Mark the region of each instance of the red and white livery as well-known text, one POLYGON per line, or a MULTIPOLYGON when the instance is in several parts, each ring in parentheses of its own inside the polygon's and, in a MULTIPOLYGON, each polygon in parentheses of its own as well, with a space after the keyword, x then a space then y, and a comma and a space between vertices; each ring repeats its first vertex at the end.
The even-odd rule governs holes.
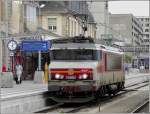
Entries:
POLYGON ((119 91, 124 88, 125 75, 122 67, 123 65, 123 53, 119 49, 110 47, 95 43, 92 39, 88 38, 76 37, 71 39, 53 43, 52 45, 50 55, 51 53, 51 62, 49 66, 49 77, 48 88, 52 99, 58 102, 86 102, 93 99, 94 98, 100 97, 105 95, 108 94, 108 95, 115 94, 119 91))

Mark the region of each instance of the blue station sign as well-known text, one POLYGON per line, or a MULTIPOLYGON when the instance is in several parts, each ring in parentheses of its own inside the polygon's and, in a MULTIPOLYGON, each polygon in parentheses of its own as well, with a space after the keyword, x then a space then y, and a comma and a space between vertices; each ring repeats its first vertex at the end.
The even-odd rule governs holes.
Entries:
POLYGON ((32 41, 28 40, 30 41, 22 41, 21 46, 21 50, 24 51, 29 51, 27 52, 32 51, 34 52, 37 51, 35 52, 40 51, 48 51, 50 47, 50 42, 48 41, 32 41))

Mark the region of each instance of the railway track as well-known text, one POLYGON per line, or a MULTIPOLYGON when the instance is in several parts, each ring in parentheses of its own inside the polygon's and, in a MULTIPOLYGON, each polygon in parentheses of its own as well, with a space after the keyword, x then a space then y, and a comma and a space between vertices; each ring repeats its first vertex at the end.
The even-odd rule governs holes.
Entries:
POLYGON ((146 99, 146 100, 134 109, 131 113, 139 113, 144 107, 145 109, 145 106, 149 104, 149 99, 146 99))
POLYGON ((145 82, 141 82, 143 83, 134 84, 127 87, 125 89, 114 96, 108 97, 110 96, 106 96, 102 98, 95 102, 92 102, 94 101, 88 103, 87 105, 87 103, 83 105, 82 103, 80 106, 70 108, 66 109, 68 110, 64 109, 63 108, 65 104, 66 103, 60 103, 50 106, 44 108, 37 111, 34 112, 36 113, 46 113, 56 111, 57 113, 57 109, 61 109, 61 112, 64 113, 74 113, 78 112, 83 109, 89 108, 89 107, 93 108, 91 107, 96 107, 100 105, 101 104, 105 105, 107 103, 111 101, 109 100, 113 100, 118 97, 124 94, 127 94, 128 92, 135 91, 143 87, 148 85, 149 84, 145 82))
POLYGON ((125 87, 125 90, 132 91, 136 90, 145 86, 149 85, 148 82, 141 82, 143 83, 134 84, 130 86, 125 87), (132 89, 132 87, 135 87, 133 86, 138 86, 136 87, 132 89))
POLYGON ((90 108, 99 106, 99 105, 103 104, 104 105, 110 101, 108 100, 114 100, 114 98, 121 96, 123 94, 125 94, 129 92, 134 91, 148 85, 147 83, 144 84, 140 86, 138 86, 137 85, 139 84, 135 84, 132 86, 136 86, 138 87, 136 87, 133 89, 129 91, 130 90, 126 91, 123 91, 119 93, 114 96, 110 97, 112 98, 108 97, 108 96, 103 98, 98 101, 96 102, 98 103, 92 103, 78 107, 75 108, 68 111, 64 111, 64 113, 73 113, 78 112, 82 109, 89 108, 90 106, 90 108))
POLYGON ((50 106, 45 107, 36 111, 33 112, 35 113, 45 113, 56 109, 63 105, 65 103, 60 103, 50 106))
POLYGON ((130 85, 126 86, 125 88, 133 87, 134 86, 138 85, 142 83, 147 83, 149 81, 142 81, 144 82, 137 83, 130 85))

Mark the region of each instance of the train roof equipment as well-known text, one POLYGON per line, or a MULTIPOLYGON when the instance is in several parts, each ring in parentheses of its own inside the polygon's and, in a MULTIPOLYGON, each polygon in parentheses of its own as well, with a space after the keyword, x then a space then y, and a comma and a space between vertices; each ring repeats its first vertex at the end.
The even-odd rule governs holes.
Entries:
POLYGON ((123 54, 123 51, 121 49, 109 46, 103 45, 101 40, 92 38, 91 37, 77 36, 76 37, 64 38, 51 40, 52 44, 51 50, 52 48, 52 50, 55 49, 100 49, 104 51, 116 53, 121 54, 123 54))

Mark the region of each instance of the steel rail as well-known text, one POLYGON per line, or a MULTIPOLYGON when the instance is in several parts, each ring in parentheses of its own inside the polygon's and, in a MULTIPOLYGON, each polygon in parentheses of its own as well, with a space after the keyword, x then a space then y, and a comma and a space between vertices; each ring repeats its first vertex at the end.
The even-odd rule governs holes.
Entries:
POLYGON ((68 111, 64 111, 63 113, 73 113, 77 112, 82 109, 89 107, 92 103, 84 105, 83 105, 75 108, 68 111))
MULTIPOLYGON (((126 90, 119 93, 115 95, 110 97, 106 96, 105 96, 100 99, 96 101, 98 103, 93 102, 95 103, 91 102, 88 103, 88 104, 76 107, 67 111, 63 111, 63 113, 73 113, 78 112, 82 109, 89 107, 98 106, 100 102, 102 104, 103 103, 104 104, 108 102, 109 102, 110 98, 111 100, 122 95, 123 94, 125 94, 134 90, 135 92, 135 90, 143 87, 148 85, 148 83, 142 82, 140 83, 137 83, 129 86, 132 87, 137 86, 134 88, 130 90, 126 90), (139 85, 139 84, 143 84, 141 83, 146 83, 143 85, 139 85), (138 84, 139 86, 137 87, 138 84)), ((33 112, 35 113, 43 113, 52 111, 57 109, 64 105, 66 103, 60 103, 58 104, 57 104, 45 107, 36 111, 33 112)), ((125 89, 127 88, 129 87, 125 87, 125 89)))
MULTIPOLYGON (((109 97, 105 97, 101 99, 98 101, 97 100, 98 104, 97 102, 96 105, 95 104, 94 102, 94 106, 96 106, 98 106, 101 101, 101 105, 103 103, 104 104, 110 101, 107 101, 111 99, 110 98, 112 99, 120 96, 123 94, 125 94, 131 91, 128 90, 128 91, 124 91, 117 94, 113 96, 109 97)), ((89 107, 93 107, 93 102, 91 102, 91 103, 77 107, 73 109, 70 109, 69 111, 65 111, 62 113, 73 113, 78 112, 82 109, 89 108, 89 107)), ((133 88, 135 89, 138 89, 148 85, 147 83, 138 87, 133 88)), ((138 85, 136 84, 137 85, 132 85, 134 86, 138 85)), ((141 84, 140 82, 139 84, 141 84)))
POLYGON ((144 84, 144 85, 140 85, 140 86, 133 89, 129 89, 128 91, 130 90, 131 91, 131 90, 135 90, 138 89, 148 85, 149 85, 147 80, 147 82, 137 83, 137 84, 135 84, 125 87, 126 90, 127 88, 131 88, 131 87, 138 86, 139 84, 144 84), (145 84, 144 83, 145 83, 145 84))
POLYGON ((45 107, 36 111, 33 112, 35 113, 43 113, 54 110, 58 108, 63 105, 64 105, 64 103, 60 103, 58 104, 57 104, 50 106, 45 107))
POLYGON ((149 102, 149 101, 148 97, 145 102, 141 104, 132 111, 131 113, 137 113, 141 111, 149 102))

